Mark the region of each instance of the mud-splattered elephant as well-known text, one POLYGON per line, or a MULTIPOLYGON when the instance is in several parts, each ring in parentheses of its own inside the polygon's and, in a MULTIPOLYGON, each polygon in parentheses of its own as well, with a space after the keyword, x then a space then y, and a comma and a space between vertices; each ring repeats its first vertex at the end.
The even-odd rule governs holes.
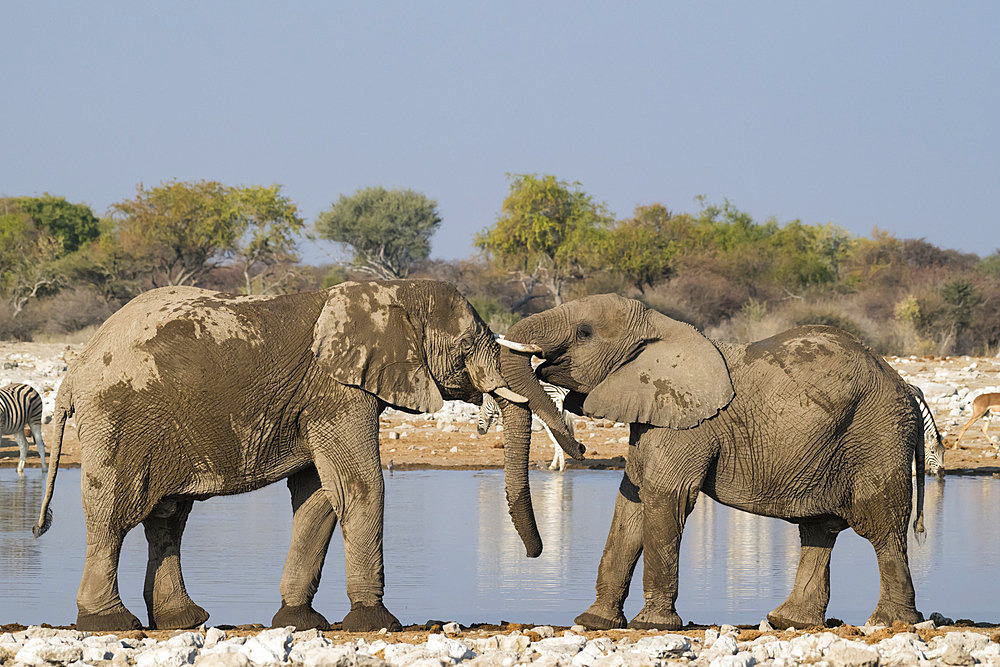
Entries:
POLYGON ((345 630, 395 629, 400 623, 383 605, 383 483, 378 446, 378 416, 388 406, 415 413, 437 411, 445 398, 480 402, 483 392, 493 394, 504 408, 505 470, 512 519, 532 557, 541 551, 527 484, 530 413, 506 387, 498 370, 499 345, 473 308, 451 285, 433 280, 345 283, 320 292, 270 297, 229 295, 188 287, 161 288, 139 296, 109 318, 70 367, 56 403, 57 437, 37 534, 47 527, 65 420, 75 412, 82 446, 82 489, 86 531, 86 561, 77 600, 80 630, 121 630, 141 625, 118 596, 117 571, 122 540, 127 532, 142 523, 149 547, 144 593, 151 628, 195 627, 209 617, 186 593, 180 565, 181 536, 194 500, 250 491, 287 477, 293 508, 293 537, 280 585, 281 605, 272 622, 276 626, 328 628, 327 620, 311 606, 336 520, 342 522, 350 610, 342 622, 345 630))
POLYGON ((542 380, 570 389, 566 407, 631 425, 627 466, 598 573, 596 602, 576 621, 593 629, 624 626, 622 608, 637 559, 644 553, 644 607, 629 625, 639 628, 677 629, 682 623, 674 607, 678 591, 678 553, 684 523, 700 491, 724 504, 753 513, 785 519, 799 525, 802 550, 794 588, 786 601, 767 616, 781 627, 822 625, 830 594, 829 559, 838 532, 850 527, 874 544, 881 576, 881 594, 870 622, 919 621, 907 557, 907 526, 912 504, 910 462, 916 458, 918 523, 921 515, 924 475, 920 415, 901 377, 853 336, 832 327, 802 327, 747 345, 715 344, 690 327, 649 309, 640 302, 608 294, 583 298, 522 320, 509 329, 506 339, 520 343, 525 351, 502 350, 500 368, 511 389, 528 397, 530 406, 555 432, 566 427, 539 384, 529 361, 532 354, 545 359, 536 372, 542 380))

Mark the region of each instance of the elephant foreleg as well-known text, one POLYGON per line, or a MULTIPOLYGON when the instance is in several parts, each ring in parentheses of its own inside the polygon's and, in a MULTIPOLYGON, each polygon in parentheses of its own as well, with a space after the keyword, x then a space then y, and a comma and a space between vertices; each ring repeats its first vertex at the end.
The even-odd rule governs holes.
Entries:
POLYGON ((599 567, 596 589, 597 593, 596 601, 583 613, 576 618, 574 622, 588 628, 601 630, 625 627, 626 623, 623 608, 635 567, 642 552, 642 538, 643 508, 638 495, 638 489, 626 473, 622 481, 617 498, 611 526, 599 567))
POLYGON ((678 570, 680 542, 686 518, 694 508, 700 486, 700 479, 695 483, 683 484, 676 488, 652 490, 647 482, 643 487, 642 497, 644 506, 643 531, 644 571, 643 575, 644 606, 629 624, 629 628, 671 630, 681 628, 682 622, 675 607, 678 590, 678 570))
POLYGON ((287 484, 291 493, 293 512, 293 527, 291 544, 281 580, 280 589, 282 605, 272 620, 272 627, 294 626, 299 630, 315 628, 322 630, 329 629, 329 621, 312 607, 312 601, 318 589, 323 566, 337 518, 326 494, 322 492, 319 477, 314 467, 310 467, 290 477, 287 484))
POLYGON ((358 412, 341 416, 336 426, 324 424, 313 425, 309 434, 315 454, 314 460, 324 494, 341 522, 341 531, 344 542, 347 594, 352 607, 341 623, 345 631, 376 631, 384 627, 393 632, 402 628, 397 618, 386 609, 382 601, 384 589, 383 536, 384 506, 384 485, 378 449, 378 427, 377 412, 372 405, 369 412, 362 407, 358 412))
POLYGON ((767 615, 769 622, 777 628, 823 626, 825 622, 825 613, 830 599, 830 562, 831 552, 839 532, 846 526, 834 526, 828 521, 812 521, 799 524, 801 547, 800 560, 793 588, 786 601, 767 615))
POLYGON ((207 611, 192 601, 185 589, 181 568, 180 555, 181 537, 193 504, 192 500, 162 500, 143 522, 148 548, 148 557, 144 588, 144 597, 147 608, 150 629, 177 629, 197 627, 208 619, 209 615, 207 611))

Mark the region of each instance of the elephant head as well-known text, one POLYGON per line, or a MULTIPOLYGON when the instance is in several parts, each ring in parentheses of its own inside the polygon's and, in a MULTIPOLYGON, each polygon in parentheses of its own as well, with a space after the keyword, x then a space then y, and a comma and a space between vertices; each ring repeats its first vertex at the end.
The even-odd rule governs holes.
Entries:
MULTIPOLYGON (((590 416, 628 423, 639 423, 683 429, 692 427, 713 416, 730 402, 734 394, 725 360, 715 345, 691 326, 666 317, 639 302, 612 294, 588 296, 518 321, 505 336, 516 344, 501 352, 501 370, 511 389, 528 397, 530 408, 544 420, 562 444, 569 436, 561 417, 532 372, 530 358, 533 354, 545 360, 535 371, 544 381, 571 389, 566 408, 575 408, 590 416)), ((570 455, 578 454, 563 445, 570 455)))
POLYGON ((320 366, 338 382, 363 389, 394 408, 413 413, 438 411, 446 399, 481 403, 483 393, 490 393, 500 404, 504 419, 505 483, 511 518, 531 558, 541 554, 542 547, 532 508, 528 479, 531 414, 525 404, 527 399, 509 390, 499 368, 500 349, 491 331, 464 297, 448 282, 403 280, 399 281, 346 283, 331 288, 314 328, 313 351, 320 366))

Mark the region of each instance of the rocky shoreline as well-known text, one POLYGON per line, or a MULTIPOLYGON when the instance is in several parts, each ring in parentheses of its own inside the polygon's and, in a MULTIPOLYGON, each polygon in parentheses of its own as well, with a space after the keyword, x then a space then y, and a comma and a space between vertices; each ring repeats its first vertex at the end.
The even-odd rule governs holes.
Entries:
POLYGON ((431 631, 413 630, 391 633, 295 632, 293 628, 250 630, 211 628, 192 631, 108 634, 94 634, 68 629, 36 627, 0 633, 0 665, 135 665, 139 667, 197 665, 204 667, 248 667, 256 665, 300 665, 442 667, 455 664, 506 667, 527 663, 555 667, 633 667, 688 663, 716 667, 807 664, 865 666, 939 664, 955 665, 1000 664, 1000 634, 997 627, 938 627, 933 620, 913 626, 843 626, 827 629, 773 631, 764 622, 759 630, 728 625, 673 633, 620 630, 593 633, 575 625, 570 629, 520 626, 512 630, 464 628, 455 623, 436 624, 431 631))

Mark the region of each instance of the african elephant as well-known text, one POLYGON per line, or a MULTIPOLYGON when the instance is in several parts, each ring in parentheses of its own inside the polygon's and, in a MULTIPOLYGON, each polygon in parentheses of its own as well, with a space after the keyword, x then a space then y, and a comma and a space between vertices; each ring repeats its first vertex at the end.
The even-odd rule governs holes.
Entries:
POLYGON ((57 435, 37 535, 47 529, 65 419, 75 412, 82 448, 82 490, 87 539, 86 561, 78 596, 78 630, 109 630, 139 627, 139 620, 123 606, 117 587, 118 560, 124 534, 142 522, 149 546, 144 595, 151 628, 195 627, 209 617, 186 593, 181 572, 179 543, 193 502, 217 495, 248 492, 287 477, 293 509, 292 541, 280 585, 282 604, 272 621, 275 626, 328 628, 327 620, 311 606, 336 520, 341 520, 351 609, 342 622, 345 630, 399 629, 399 621, 383 606, 383 482, 378 445, 378 416, 388 406, 413 413, 437 411, 445 398, 479 403, 484 392, 493 394, 503 408, 506 484, 511 517, 531 557, 541 552, 527 481, 530 416, 522 398, 507 389, 499 372, 499 349, 490 330, 452 285, 434 280, 344 283, 319 292, 279 296, 237 296, 188 287, 158 288, 134 299, 105 322, 70 367, 56 401, 57 435))
POLYGON ((623 604, 637 559, 644 552, 644 605, 629 627, 675 629, 682 625, 675 608, 678 586, 678 551, 683 527, 700 491, 724 505, 798 524, 802 549, 793 591, 768 617, 777 627, 822 625, 829 598, 829 558, 838 532, 850 527, 874 544, 881 576, 880 600, 869 622, 920 621, 907 560, 906 527, 911 510, 910 460, 918 462, 916 531, 922 530, 923 461, 919 415, 900 376, 854 337, 833 327, 800 327, 745 346, 714 343, 689 326, 673 320, 635 301, 608 294, 586 297, 517 322, 506 335, 525 351, 502 350, 501 371, 511 389, 529 398, 529 406, 556 432, 564 425, 536 379, 569 388, 566 406, 585 415, 630 423, 630 445, 626 469, 598 573, 596 602, 575 621, 591 628, 624 627, 623 604), (544 359, 534 375, 529 361, 532 354, 544 359))

